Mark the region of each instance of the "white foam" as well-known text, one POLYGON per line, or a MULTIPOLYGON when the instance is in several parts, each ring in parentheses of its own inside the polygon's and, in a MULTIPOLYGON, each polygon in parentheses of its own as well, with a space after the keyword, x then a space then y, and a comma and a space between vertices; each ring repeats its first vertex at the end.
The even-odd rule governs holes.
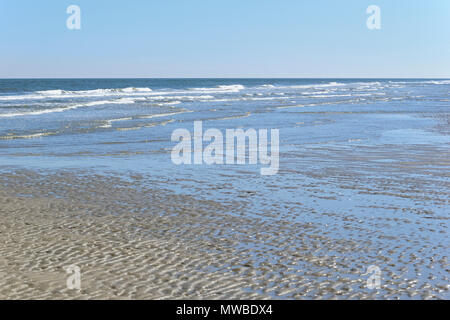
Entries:
POLYGON ((22 139, 32 139, 39 138, 45 136, 53 135, 55 133, 47 132, 42 132, 44 133, 39 133, 24 135, 9 135, 1 137, 0 138, 1 139, 5 140, 22 139))
POLYGON ((69 91, 58 89, 54 90, 36 91, 36 93, 44 95, 73 95, 73 94, 77 95, 81 94, 82 95, 87 95, 91 94, 95 95, 109 93, 118 93, 122 92, 126 93, 143 92, 149 92, 153 91, 149 88, 142 88, 128 87, 126 88, 101 89, 86 90, 70 91, 69 91))
POLYGON ((439 85, 443 85, 450 84, 450 80, 443 80, 441 81, 429 81, 429 83, 439 85))
POLYGON ((156 96, 148 96, 143 99, 150 100, 168 100, 173 99, 177 101, 180 100, 193 100, 191 101, 197 100, 201 100, 214 99, 214 96, 208 95, 199 95, 195 96, 191 95, 177 95, 171 96, 160 95, 156 96))
POLYGON ((168 113, 156 114, 151 115, 139 116, 139 119, 148 119, 152 118, 165 117, 173 115, 175 115, 179 114, 192 112, 191 110, 185 109, 181 109, 181 111, 179 112, 168 113))
POLYGON ((301 89, 320 88, 339 87, 347 85, 345 83, 331 82, 330 83, 322 84, 315 84, 299 85, 295 85, 279 87, 279 88, 288 89, 301 89))
POLYGON ((66 91, 59 89, 55 90, 50 90, 40 91, 36 91, 36 93, 44 95, 61 95, 65 93, 66 93, 66 91))
POLYGON ((200 102, 225 102, 244 101, 255 101, 274 100, 280 100, 293 99, 297 97, 293 96, 288 96, 268 97, 251 97, 245 96, 247 97, 233 98, 211 99, 212 100, 200 100, 200 102))
POLYGON ((426 80, 422 81, 389 81, 390 84, 428 84, 441 85, 445 85, 450 84, 450 80, 426 80))
POLYGON ((57 90, 39 91, 22 95, 0 96, 0 101, 19 100, 33 100, 56 99, 81 98, 94 98, 114 96, 125 97, 134 97, 132 98, 140 97, 140 99, 145 100, 145 98, 152 99, 158 99, 179 98, 195 100, 196 99, 211 99, 215 97, 208 95, 200 95, 194 96, 193 93, 195 94, 204 92, 207 93, 228 93, 239 92, 231 89, 221 88, 203 88, 193 89, 188 91, 184 90, 178 91, 163 91, 155 92, 148 88, 127 88, 123 89, 101 89, 81 91, 69 91, 57 90))
POLYGON ((126 96, 140 95, 151 94, 152 90, 149 88, 136 88, 131 87, 127 88, 107 89, 82 90, 76 91, 69 91, 58 89, 54 90, 36 91, 35 92, 22 95, 0 96, 0 100, 18 100, 41 99, 45 99, 52 98, 56 99, 67 98, 99 97, 120 95, 119 96, 125 95, 126 96))
POLYGON ((112 127, 112 123, 122 121, 129 121, 133 119, 134 118, 129 117, 125 117, 127 118, 121 118, 106 120, 104 125, 99 126, 99 128, 108 128, 112 127))
POLYGON ((245 89, 245 86, 238 84, 236 85, 220 85, 216 87, 210 88, 192 88, 191 90, 195 91, 196 92, 217 93, 235 93, 239 92, 244 89, 245 89))
POLYGON ((121 92, 128 92, 126 93, 133 92, 152 92, 152 89, 146 87, 142 88, 139 88, 130 87, 122 89, 117 89, 121 92))
POLYGON ((173 101, 169 102, 161 102, 157 104, 158 106, 173 105, 181 104, 183 102, 179 101, 173 101))
POLYGON ((149 128, 157 126, 165 126, 165 125, 174 121, 175 120, 172 119, 158 123, 152 123, 144 125, 132 127, 116 128, 117 131, 122 131, 139 130, 145 128, 149 128))
POLYGON ((134 99, 126 98, 120 98, 122 99, 110 100, 104 100, 94 101, 86 103, 77 104, 69 106, 63 107, 46 109, 26 112, 16 113, 10 113, 0 114, 0 118, 6 118, 24 116, 33 116, 46 114, 51 113, 63 112, 75 109, 82 107, 87 107, 103 105, 108 104, 129 104, 134 103, 134 99))
POLYGON ((353 95, 349 94, 344 94, 342 95, 310 95, 310 97, 317 98, 323 98, 340 97, 349 97, 353 95))

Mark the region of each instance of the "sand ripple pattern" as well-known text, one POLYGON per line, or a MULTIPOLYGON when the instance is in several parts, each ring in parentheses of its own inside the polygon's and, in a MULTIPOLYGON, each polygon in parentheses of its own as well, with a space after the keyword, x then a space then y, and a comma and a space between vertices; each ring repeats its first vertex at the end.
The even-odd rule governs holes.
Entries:
MULTIPOLYGON (((61 171, 56 173, 19 170, 0 174, 1 187, 0 192, 0 298, 9 299, 245 299, 287 298, 292 299, 321 298, 355 299, 408 297, 415 298, 445 298, 448 294, 448 279, 443 279, 439 287, 419 283, 404 270, 397 270, 392 260, 394 255, 403 256, 400 248, 393 248, 390 255, 381 254, 377 244, 369 240, 334 239, 312 222, 303 223, 273 219, 269 220, 229 214, 233 210, 245 210, 245 202, 222 203, 174 194, 168 191, 140 186, 141 176, 137 175, 125 179, 86 172, 61 171), (387 270, 382 289, 372 291, 365 289, 366 279, 363 275, 367 266, 375 261, 393 263, 393 267, 387 270), (76 264, 81 268, 81 291, 67 290, 65 266, 76 264)), ((436 265, 448 265, 445 257, 436 257, 433 261, 413 261, 432 269, 436 265)))

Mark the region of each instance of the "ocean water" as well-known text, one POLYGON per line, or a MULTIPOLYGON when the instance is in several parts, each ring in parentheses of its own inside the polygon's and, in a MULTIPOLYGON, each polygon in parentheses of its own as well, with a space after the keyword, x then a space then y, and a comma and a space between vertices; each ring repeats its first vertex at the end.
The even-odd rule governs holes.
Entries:
MULTIPOLYGON (((35 79, 31 80, 0 80, 0 162, 2 171, 11 168, 44 169, 86 169, 125 177, 138 174, 144 177, 144 183, 197 197, 227 203, 238 200, 240 205, 230 208, 230 215, 245 215, 256 219, 292 221, 312 224, 333 240, 348 239, 370 244, 366 258, 371 257, 374 264, 389 270, 388 262, 396 261, 395 256, 385 260, 377 258, 392 251, 417 255, 420 259, 400 263, 408 268, 410 278, 419 279, 419 284, 447 285, 449 273, 447 257, 450 243, 448 234, 450 206, 450 80, 435 79, 222 79, 35 79), (261 165, 174 165, 169 154, 176 143, 171 141, 171 133, 178 128, 185 128, 192 132, 194 120, 203 120, 203 129, 216 128, 224 131, 228 128, 280 129, 280 167, 277 175, 260 176, 261 165), (428 265, 417 266, 430 259, 440 262, 430 269, 428 265)), ((355 252, 354 262, 363 257, 355 252)), ((440 295, 448 298, 448 288, 440 295)))
MULTIPOLYGON (((193 121, 202 119, 204 129, 249 128, 279 129, 281 133, 280 145, 282 149, 281 166, 287 169, 294 169, 305 155, 304 148, 318 148, 325 145, 337 148, 389 145, 431 145, 444 148, 448 146, 448 108, 450 104, 450 80, 313 79, 85 79, 30 79, 26 80, 0 80, 0 154, 3 164, 13 165, 62 167, 71 166, 104 166, 120 169, 131 167, 149 174, 154 167, 152 161, 161 159, 157 169, 175 170, 167 154, 174 145, 170 140, 171 132, 178 127, 193 130, 193 121), (291 157, 298 152, 302 157, 291 157)), ((253 170, 251 166, 213 168, 213 171, 253 170)), ((183 167, 181 171, 197 169, 183 167)))

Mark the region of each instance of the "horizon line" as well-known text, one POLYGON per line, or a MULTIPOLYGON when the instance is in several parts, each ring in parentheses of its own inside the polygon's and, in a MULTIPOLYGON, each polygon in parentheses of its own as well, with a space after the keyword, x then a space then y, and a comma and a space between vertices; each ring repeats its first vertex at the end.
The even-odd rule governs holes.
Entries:
POLYGON ((385 80, 394 79, 412 79, 410 80, 419 79, 427 79, 450 80, 450 77, 446 78, 447 77, 10 77, 4 78, 0 77, 0 80, 45 80, 86 79, 99 79, 103 80, 126 79, 133 80, 137 79, 148 80, 152 80, 167 79, 165 80, 188 79, 209 79, 213 80, 224 79, 232 79, 255 80, 260 80, 271 79, 275 80, 284 79, 303 80, 344 79, 342 80, 349 79, 387 79, 385 80))

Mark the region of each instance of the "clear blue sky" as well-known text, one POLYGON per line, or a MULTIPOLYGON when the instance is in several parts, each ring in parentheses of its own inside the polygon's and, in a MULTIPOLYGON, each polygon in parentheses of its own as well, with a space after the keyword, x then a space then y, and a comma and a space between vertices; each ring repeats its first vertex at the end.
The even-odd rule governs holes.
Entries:
POLYGON ((108 0, 0 0, 0 78, 17 77, 433 77, 450 78, 450 0, 269 0, 130 0, 126 1, 108 0), (66 28, 67 8, 71 3, 81 7, 81 30, 74 31, 66 28), (381 8, 381 30, 368 31, 366 8, 373 3, 381 8))

